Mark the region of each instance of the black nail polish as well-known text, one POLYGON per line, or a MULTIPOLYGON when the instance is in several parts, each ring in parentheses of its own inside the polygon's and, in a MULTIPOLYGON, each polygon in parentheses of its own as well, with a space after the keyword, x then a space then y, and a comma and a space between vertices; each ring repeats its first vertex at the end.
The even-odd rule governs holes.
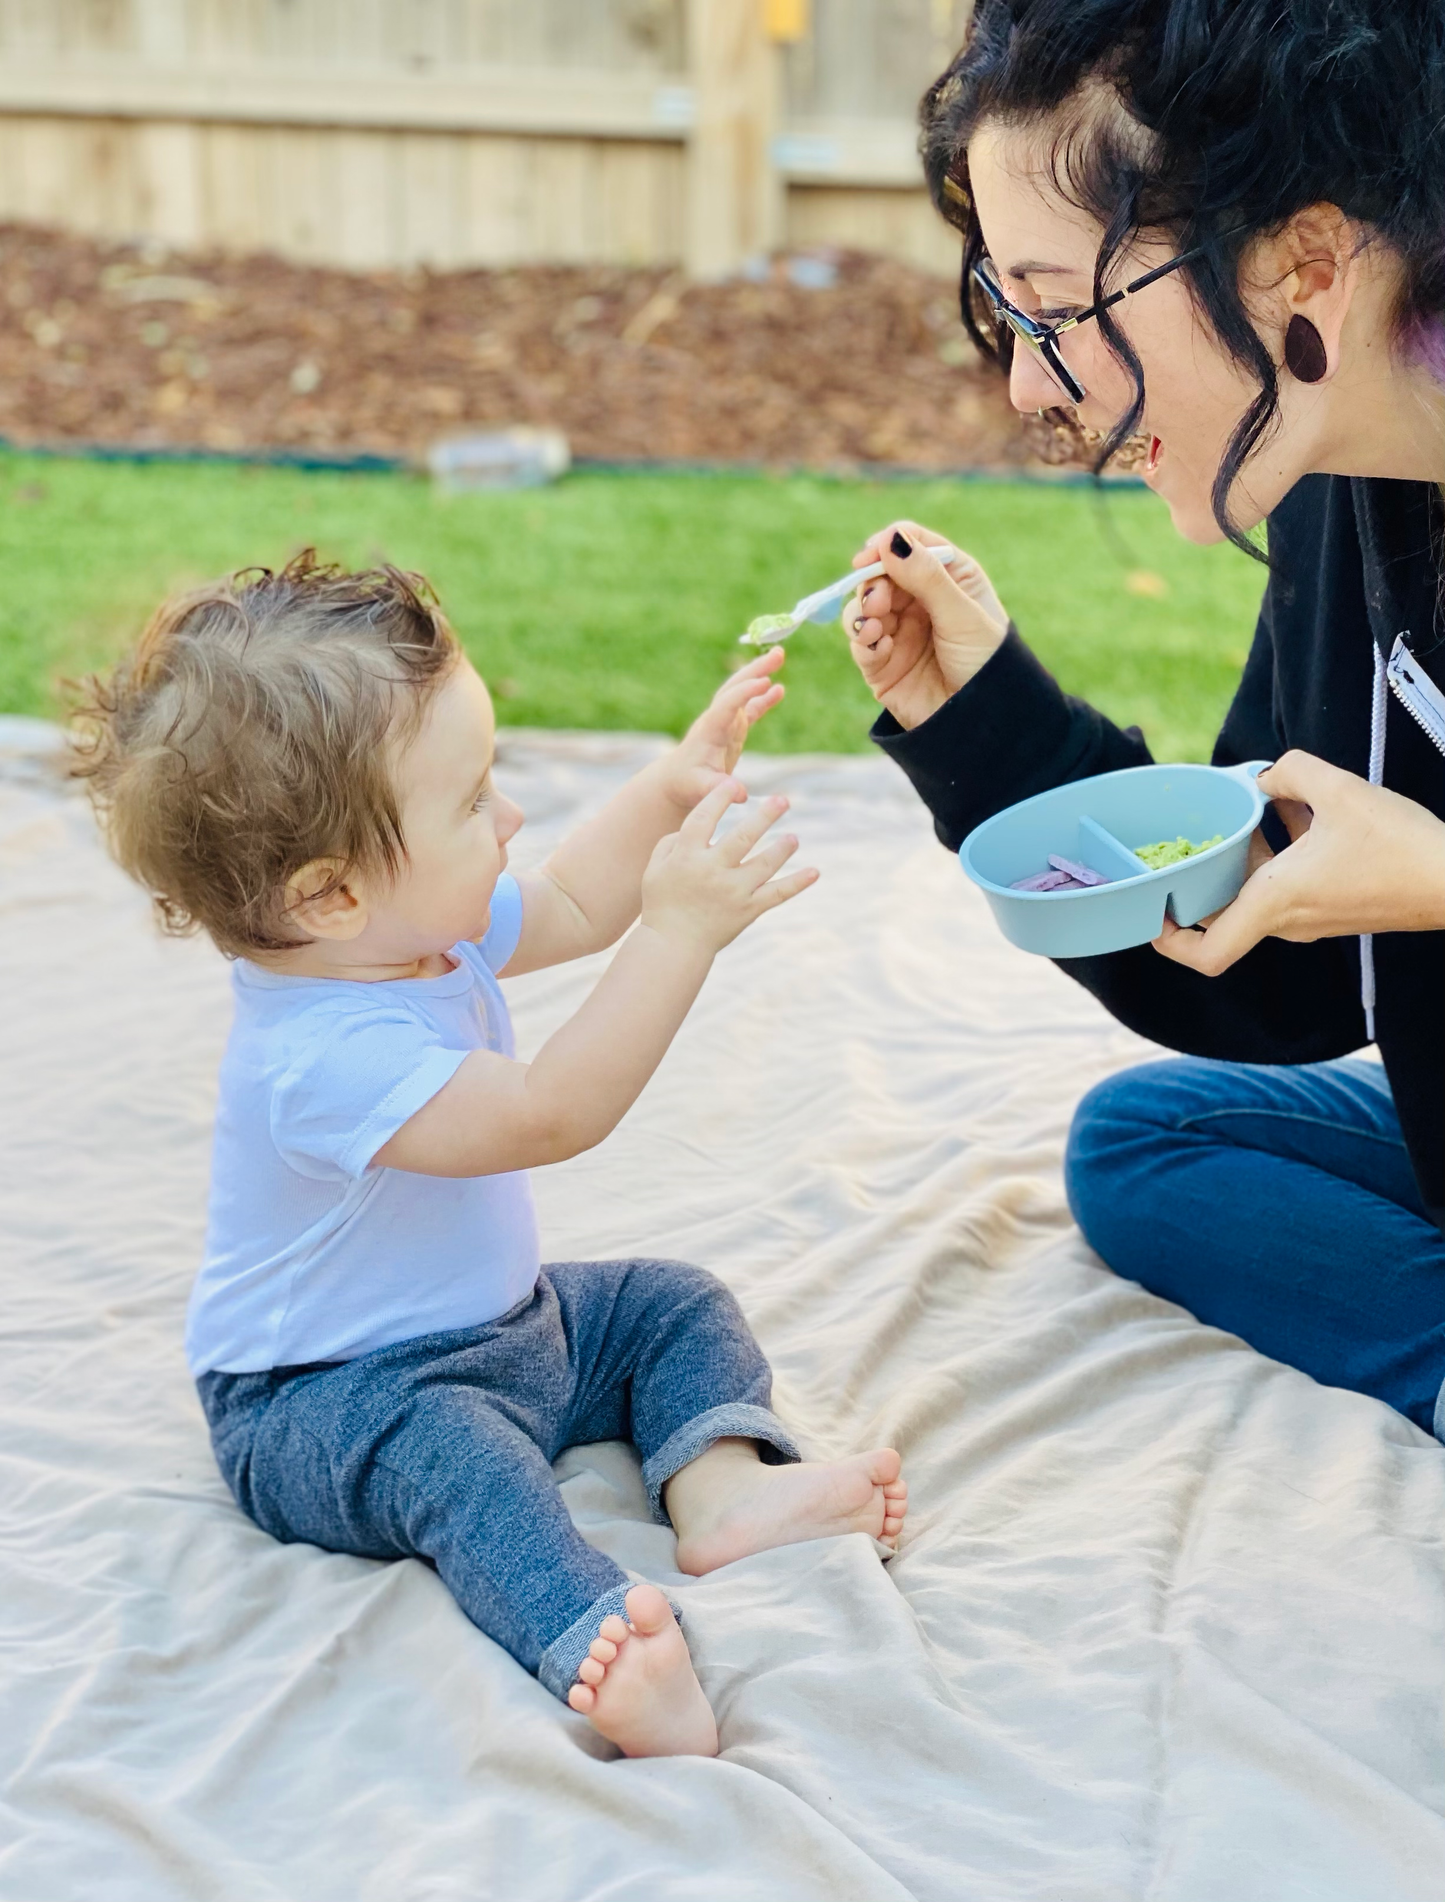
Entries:
POLYGON ((893 554, 900 559, 906 559, 912 555, 913 547, 900 531, 895 531, 890 541, 890 549, 893 554))

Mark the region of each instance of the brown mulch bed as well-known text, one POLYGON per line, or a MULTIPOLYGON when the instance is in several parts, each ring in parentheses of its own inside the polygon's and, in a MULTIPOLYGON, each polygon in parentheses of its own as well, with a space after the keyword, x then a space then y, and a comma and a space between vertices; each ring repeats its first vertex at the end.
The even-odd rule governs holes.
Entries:
POLYGON ((769 280, 696 287, 665 271, 585 267, 354 274, 257 257, 182 255, 150 246, 110 246, 38 228, 0 225, 0 435, 19 443, 86 443, 419 458, 439 435, 523 422, 562 428, 579 458, 753 463, 835 469, 881 464, 923 469, 1020 464, 1029 456, 998 376, 965 346, 949 285, 886 260, 842 254, 831 288, 803 288, 780 261, 769 280))

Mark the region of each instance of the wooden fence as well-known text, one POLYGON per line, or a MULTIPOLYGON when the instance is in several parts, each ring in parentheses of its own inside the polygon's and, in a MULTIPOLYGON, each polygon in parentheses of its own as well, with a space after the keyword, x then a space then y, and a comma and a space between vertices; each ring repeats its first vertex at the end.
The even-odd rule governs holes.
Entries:
POLYGON ((178 246, 277 251, 294 258, 356 267, 560 262, 679 263, 698 278, 725 275, 762 252, 836 244, 876 250, 946 270, 955 248, 920 190, 914 119, 918 95, 963 36, 968 0, 0 0, 0 218, 53 223, 104 237, 151 236, 178 246))

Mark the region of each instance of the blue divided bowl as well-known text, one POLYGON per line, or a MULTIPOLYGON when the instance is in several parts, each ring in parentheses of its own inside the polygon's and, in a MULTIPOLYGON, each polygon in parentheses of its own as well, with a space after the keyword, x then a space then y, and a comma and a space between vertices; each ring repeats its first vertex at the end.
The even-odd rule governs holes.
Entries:
POLYGON ((973 830, 958 854, 965 874, 982 889, 1006 938, 1020 947, 1055 959, 1103 955, 1149 942, 1161 934, 1166 912, 1181 926, 1193 925, 1234 900, 1245 880, 1250 839, 1268 802, 1255 781, 1271 762, 1257 761, 1226 769, 1197 765, 1154 765, 1098 775, 1047 791, 1010 807, 973 830), (1050 853, 1088 865, 1114 882, 1088 889, 1046 893, 1014 892, 1012 883, 1046 870, 1050 853), (1218 835, 1221 844, 1175 865, 1152 871, 1133 854, 1136 847, 1182 837, 1197 842, 1218 835))

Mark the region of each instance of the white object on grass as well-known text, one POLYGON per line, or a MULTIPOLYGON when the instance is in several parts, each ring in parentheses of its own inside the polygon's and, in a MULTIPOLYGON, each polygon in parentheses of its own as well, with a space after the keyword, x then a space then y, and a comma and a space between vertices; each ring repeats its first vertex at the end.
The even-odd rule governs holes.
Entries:
POLYGON ((459 493, 476 490, 543 486, 567 473, 572 463, 567 436, 554 429, 519 426, 510 428, 444 437, 430 445, 427 461, 436 488, 444 493, 459 493))
MULTIPOLYGON (((788 614, 763 615, 756 618, 740 638, 740 643, 760 647, 785 640, 804 623, 826 624, 837 618, 846 599, 862 584, 883 574, 885 570, 884 563, 878 562, 851 572, 825 588, 800 600, 788 614)), ((948 543, 926 547, 946 566, 961 559, 961 552, 948 543)))

